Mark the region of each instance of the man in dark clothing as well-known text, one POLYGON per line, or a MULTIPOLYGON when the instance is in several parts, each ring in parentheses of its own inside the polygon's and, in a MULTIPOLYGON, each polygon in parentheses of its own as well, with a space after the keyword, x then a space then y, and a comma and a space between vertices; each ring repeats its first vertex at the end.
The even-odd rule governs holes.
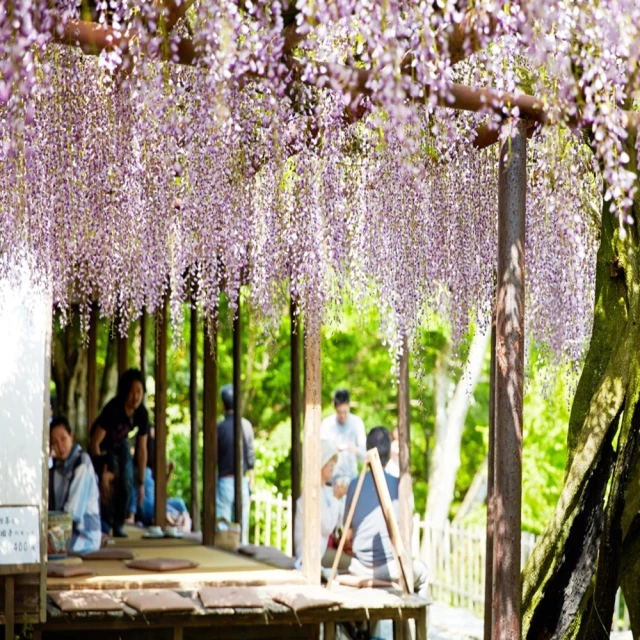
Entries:
MULTIPOLYGON (((235 468, 234 447, 234 430, 233 385, 225 385, 220 392, 225 411, 225 418, 217 424, 218 452, 218 478, 216 498, 216 518, 224 518, 230 522, 234 521, 235 494, 234 475, 235 468)), ((243 443, 243 475, 242 508, 242 543, 247 545, 248 541, 250 494, 254 478, 253 471, 255 462, 254 437, 252 425, 248 420, 242 417, 243 443)))
POLYGON ((133 488, 133 465, 128 437, 130 432, 137 427, 140 446, 138 450, 136 483, 138 487, 138 505, 142 504, 144 497, 144 483, 147 460, 147 450, 146 443, 149 426, 148 412, 143 403, 144 391, 144 383, 141 371, 131 368, 120 377, 117 395, 107 403, 91 428, 89 450, 100 481, 101 507, 101 517, 106 533, 112 526, 114 537, 128 537, 123 529, 133 488))

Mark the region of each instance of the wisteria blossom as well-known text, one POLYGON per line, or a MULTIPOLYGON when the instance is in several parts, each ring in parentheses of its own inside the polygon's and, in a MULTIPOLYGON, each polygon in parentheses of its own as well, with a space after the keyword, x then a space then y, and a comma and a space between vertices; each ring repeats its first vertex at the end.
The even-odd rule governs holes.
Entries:
POLYGON ((543 127, 530 142, 527 254, 528 323, 537 339, 573 359, 582 355, 590 327, 598 217, 591 212, 605 182, 605 194, 619 209, 622 226, 628 219, 635 186, 622 151, 640 49, 640 10, 633 1, 564 3, 466 3, 371 2, 359 0, 242 3, 208 0, 159 3, 125 0, 85 3, 18 0, 0 10, 1 111, 0 267, 5 272, 20 253, 28 254, 51 284, 57 304, 100 302, 103 314, 119 317, 123 328, 145 308, 152 312, 168 294, 174 318, 179 321, 182 301, 195 297, 210 319, 215 319, 220 294, 225 291, 234 306, 242 285, 265 320, 277 319, 285 293, 296 297, 305 316, 321 320, 328 307, 349 296, 357 305, 378 304, 388 340, 398 346, 401 334, 412 334, 430 308, 447 312, 457 337, 463 336, 471 317, 486 317, 492 307, 496 253, 497 148, 477 149, 472 144, 480 125, 499 126, 503 116, 518 116, 518 108, 500 103, 500 95, 534 93, 556 127, 543 127), (456 97, 456 81, 496 91, 479 114, 464 114, 446 108, 456 97), (594 137, 596 170, 578 132, 582 128, 594 137), (560 314, 550 303, 563 299, 560 314), (96 32, 85 38, 88 24, 96 32))

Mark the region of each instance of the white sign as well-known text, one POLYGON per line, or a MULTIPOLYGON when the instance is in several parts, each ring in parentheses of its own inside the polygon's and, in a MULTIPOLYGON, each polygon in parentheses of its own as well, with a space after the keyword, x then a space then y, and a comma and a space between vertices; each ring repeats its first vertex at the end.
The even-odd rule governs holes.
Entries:
POLYGON ((40 562, 40 536, 38 507, 26 506, 24 507, 0 507, 0 565, 32 564, 40 562))

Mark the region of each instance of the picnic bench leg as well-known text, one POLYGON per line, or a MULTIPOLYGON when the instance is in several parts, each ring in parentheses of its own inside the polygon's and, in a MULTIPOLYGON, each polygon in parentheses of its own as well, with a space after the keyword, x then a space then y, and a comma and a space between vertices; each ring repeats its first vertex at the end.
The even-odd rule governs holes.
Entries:
POLYGON ((32 633, 32 640, 42 640, 42 630, 39 628, 33 628, 32 633))
POLYGON ((407 619, 393 619, 393 636, 394 640, 411 640, 414 638, 414 634, 412 633, 411 620, 407 619))
POLYGON ((427 640, 427 608, 426 606, 420 609, 416 618, 416 640, 427 640))
POLYGON ((335 640, 336 636, 336 623, 333 621, 326 621, 324 624, 324 640, 335 640))
POLYGON ((173 632, 173 640, 183 640, 183 627, 174 627, 173 632))

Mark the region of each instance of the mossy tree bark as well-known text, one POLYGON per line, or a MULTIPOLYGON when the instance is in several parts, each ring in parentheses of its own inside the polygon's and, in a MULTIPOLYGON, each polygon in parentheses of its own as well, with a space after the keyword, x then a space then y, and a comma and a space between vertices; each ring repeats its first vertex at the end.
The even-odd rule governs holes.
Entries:
MULTIPOLYGON (((596 268, 596 292, 593 330, 588 353, 572 407, 568 436, 568 453, 564 487, 556 509, 523 574, 523 637, 530 640, 546 638, 592 640, 609 637, 617 588, 622 584, 630 611, 634 637, 640 637, 640 518, 640 465, 638 461, 640 449, 640 279, 640 196, 636 196, 633 213, 635 221, 622 232, 617 217, 611 213, 609 203, 603 202, 601 235, 596 268)), ((628 141, 630 157, 635 158, 635 137, 628 141)), ((635 165, 629 168, 638 173, 635 165)))

